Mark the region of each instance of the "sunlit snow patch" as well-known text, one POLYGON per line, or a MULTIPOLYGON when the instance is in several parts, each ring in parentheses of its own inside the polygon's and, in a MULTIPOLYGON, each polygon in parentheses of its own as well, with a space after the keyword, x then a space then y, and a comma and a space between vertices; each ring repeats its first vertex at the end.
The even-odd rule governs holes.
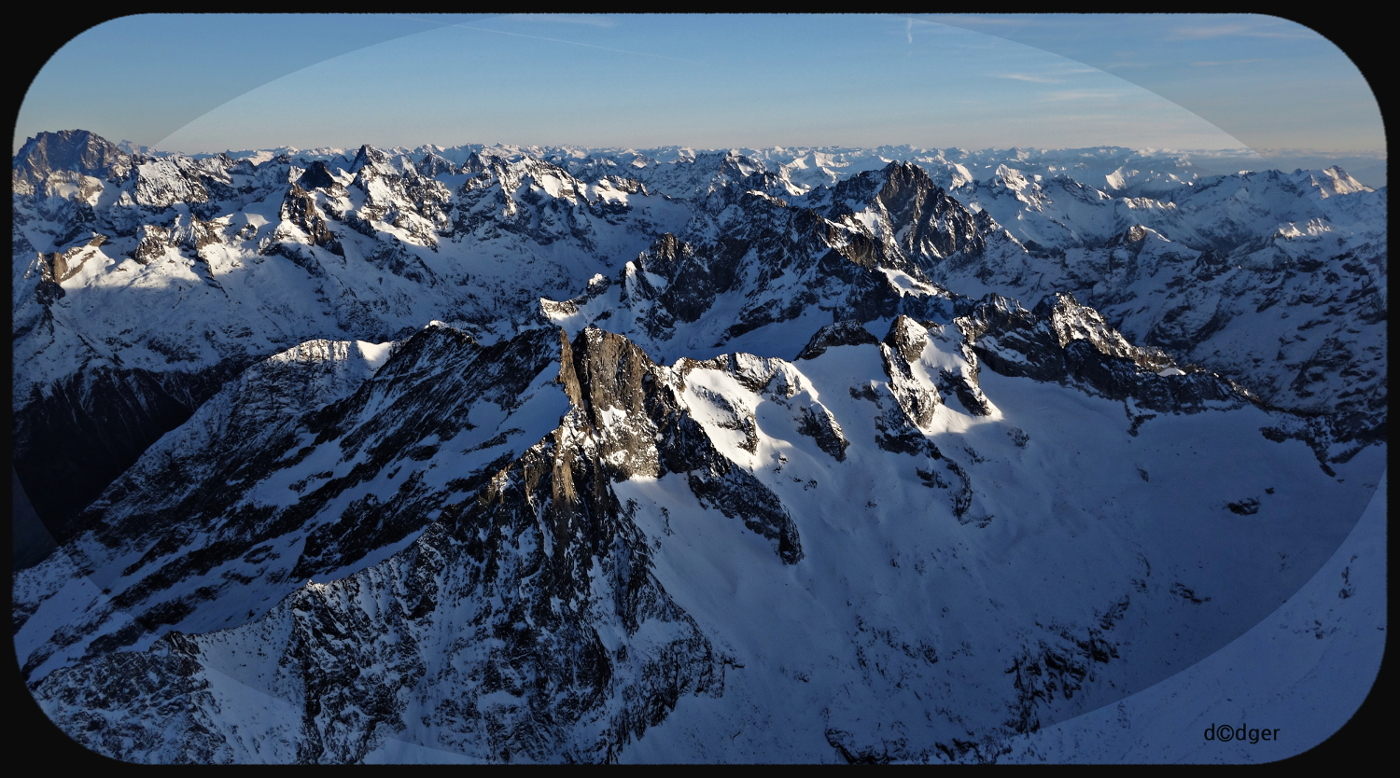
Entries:
POLYGON ((389 358, 393 344, 393 341, 377 344, 356 340, 356 344, 371 370, 377 371, 382 364, 389 358))

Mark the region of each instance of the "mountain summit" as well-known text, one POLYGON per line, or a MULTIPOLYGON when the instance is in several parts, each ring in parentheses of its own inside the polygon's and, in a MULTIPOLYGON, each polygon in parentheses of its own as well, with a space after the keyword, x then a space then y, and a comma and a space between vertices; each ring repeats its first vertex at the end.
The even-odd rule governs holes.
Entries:
POLYGON ((16 574, 12 625, 23 678, 45 713, 84 747, 131 762, 984 762, 1015 758, 1018 739, 1148 688, 1230 643, 1309 582, 1351 530, 1383 478, 1386 447, 1386 191, 1363 188, 1339 169, 1199 177, 1173 155, 1110 149, 996 152, 900 148, 736 151, 461 148, 280 150, 248 157, 127 154, 87 131, 31 138, 14 158, 14 469, 58 547, 16 574))

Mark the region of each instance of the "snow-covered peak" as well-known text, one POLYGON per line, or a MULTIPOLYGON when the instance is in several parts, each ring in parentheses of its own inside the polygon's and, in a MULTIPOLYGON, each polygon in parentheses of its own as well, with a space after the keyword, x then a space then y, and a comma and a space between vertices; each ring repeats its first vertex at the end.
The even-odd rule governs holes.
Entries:
POLYGON ((1009 190, 1019 193, 1032 184, 1021 171, 1003 164, 998 165, 994 173, 994 180, 1009 190))
POLYGON ((63 548, 17 577, 13 625, 22 666, 46 714, 90 749, 144 761, 988 761, 1009 738, 1111 703, 1209 655, 1306 580, 1371 492, 1384 465, 1387 400, 1385 191, 1364 191, 1340 170, 1200 177, 1185 155, 1114 148, 982 150, 776 148, 708 151, 486 145, 133 157, 105 172, 81 157, 102 145, 86 137, 65 169, 29 148, 34 192, 14 197, 15 470, 63 548))
POLYGON ((15 155, 13 163, 12 183, 15 194, 32 194, 50 174, 59 171, 71 171, 103 180, 123 175, 132 165, 134 158, 99 136, 83 129, 57 132, 43 132, 27 140, 15 155))
POLYGON ((1365 192, 1374 191, 1351 176, 1338 166, 1333 166, 1321 171, 1297 171, 1295 174, 1301 182, 1316 188, 1322 198, 1365 192))

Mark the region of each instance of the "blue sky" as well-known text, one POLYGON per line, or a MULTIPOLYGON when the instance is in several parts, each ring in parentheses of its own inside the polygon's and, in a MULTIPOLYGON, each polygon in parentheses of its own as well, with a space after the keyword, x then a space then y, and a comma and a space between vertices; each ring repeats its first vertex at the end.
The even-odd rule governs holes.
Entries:
POLYGON ((278 147, 492 143, 643 147, 686 145, 699 148, 904 144, 964 148, 1125 146, 1159 148, 1281 148, 1384 154, 1384 134, 1376 101, 1359 69, 1337 46, 1307 27, 1277 17, 1240 15, 1061 15, 639 16, 611 15, 154 15, 123 17, 89 29, 60 48, 36 76, 19 111, 13 147, 38 131, 84 128, 108 138, 186 152, 278 147))

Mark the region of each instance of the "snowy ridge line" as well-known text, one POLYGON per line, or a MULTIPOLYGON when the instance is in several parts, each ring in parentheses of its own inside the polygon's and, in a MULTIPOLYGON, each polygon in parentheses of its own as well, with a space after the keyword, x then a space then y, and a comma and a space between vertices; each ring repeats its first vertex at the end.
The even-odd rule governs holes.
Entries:
MULTIPOLYGON (((463 146, 182 156, 136 153, 82 131, 41 134, 14 158, 15 470, 61 548, 17 575, 13 625, 22 671, 45 711, 90 749, 139 762, 629 761, 954 762, 1060 759, 1063 723, 1150 691, 1252 629, 1319 573, 1383 482, 1386 445, 1386 189, 1368 189, 1340 170, 1207 174, 1177 151, 876 149, 650 150, 463 146)), ((1110 739, 1103 754, 1136 753, 1153 741, 1110 739)))
MULTIPOLYGON (((819 353, 809 348, 809 356, 802 360, 797 372, 780 360, 767 360, 742 354, 697 362, 687 360, 676 365, 674 377, 665 377, 670 369, 660 367, 648 367, 641 353, 632 349, 626 341, 595 329, 583 330, 571 349, 572 356, 560 353, 561 363, 565 367, 557 380, 561 382, 565 394, 570 396, 573 410, 565 415, 561 428, 545 437, 545 441, 530 451, 537 451, 534 455, 528 452, 518 464, 512 465, 491 480, 486 492, 475 501, 478 506, 499 505, 501 509, 517 510, 511 506, 525 507, 529 503, 515 498, 501 499, 513 488, 522 488, 534 478, 528 475, 532 459, 550 451, 550 446, 567 445, 582 445, 581 453, 594 446, 612 447, 616 453, 626 453, 621 459, 607 453, 606 448, 597 451, 597 453, 585 456, 602 464, 603 462, 610 471, 621 466, 623 469, 604 481, 594 481, 600 485, 622 476, 622 483, 634 484, 618 496, 606 498, 614 507, 606 510, 603 514, 593 514, 591 510, 579 515, 577 507, 567 509, 567 514, 581 517, 592 514, 594 517, 586 520, 596 522, 605 515, 630 516, 629 521, 642 521, 642 517, 649 517, 629 533, 642 532, 633 542, 642 544, 632 547, 652 549, 657 540, 661 552, 682 555, 668 564, 678 564, 683 560, 692 560, 685 564, 694 564, 695 561, 709 559, 711 552, 683 552, 687 544, 683 542, 673 552, 665 552, 667 543, 665 539, 678 531, 675 522, 681 519, 676 512, 685 501, 676 499, 674 495, 660 503, 652 502, 651 505, 658 507, 647 508, 648 502, 642 497, 664 483, 687 483, 687 481, 669 481, 663 477, 659 481, 653 473, 662 472, 669 468, 680 468, 680 472, 689 471, 688 490, 694 493, 694 508, 686 509, 695 513, 685 521, 702 520, 705 525, 713 521, 703 521, 704 514, 714 513, 729 514, 733 510, 741 514, 757 509, 755 516, 763 517, 765 509, 760 507, 765 499, 777 499, 780 505, 785 503, 787 506, 805 506, 794 510, 792 507, 786 507, 781 509, 791 517, 788 521, 798 521, 793 530, 804 535, 802 546, 805 555, 793 560, 800 569, 803 563, 817 564, 813 559, 811 530, 799 529, 804 522, 800 520, 807 516, 809 525, 814 505, 803 499, 809 491, 822 488, 820 482, 835 478, 839 492, 841 480, 836 470, 831 470, 834 464, 838 470, 856 466, 850 476, 861 478, 870 471, 869 467, 858 467, 864 459, 867 463, 873 458, 888 459, 890 457, 906 461, 912 452, 917 458, 921 455, 928 463, 910 468, 909 478, 916 477, 927 482, 918 487, 906 487, 905 490, 890 491, 889 489, 872 491, 887 495, 886 498, 914 489, 922 491, 933 489, 936 494, 939 490, 947 490, 951 499, 943 510, 950 521, 948 526, 972 531, 985 531, 1009 520, 1004 512, 996 507, 997 501, 987 502, 995 490, 969 488, 971 483, 980 477, 975 474, 1008 452, 1030 451, 1032 443, 1043 438, 1042 433, 1033 427, 1028 431, 1020 428, 1007 428, 1004 434, 982 436, 968 440, 968 433, 972 430, 964 425, 979 417, 977 415, 965 415, 968 411, 938 404, 938 394, 929 377, 933 372, 929 369, 933 365, 946 366, 949 355, 962 354, 955 342, 950 353, 929 333, 929 330, 907 319, 896 320, 884 342, 875 342, 873 337, 847 346, 841 339, 832 340, 829 336, 817 335, 830 344, 819 353), (694 454, 681 454, 667 444, 664 450, 660 443, 652 444, 653 438, 666 438, 674 434, 682 435, 677 441, 694 440, 697 434, 715 441, 719 452, 723 452, 720 462, 729 462, 725 467, 732 468, 734 463, 752 463, 743 466, 744 470, 730 472, 753 472, 747 477, 752 485, 748 488, 737 483, 729 486, 724 492, 711 492, 696 482, 694 465, 683 460, 679 460, 679 464, 668 464, 669 457, 682 456, 683 458, 694 454), (814 440, 810 452, 799 456, 798 451, 806 446, 795 445, 805 437, 798 425, 801 417, 794 411, 807 407, 808 402, 820 398, 839 418, 851 459, 840 460, 819 445, 820 441, 814 440), (877 380, 860 384, 862 392, 851 386, 846 399, 840 391, 823 390, 823 385, 834 377, 829 371, 834 367, 836 376, 848 369, 847 365, 851 364, 851 355, 847 355, 847 351, 850 349, 864 349, 866 370, 873 370, 877 380), (675 433, 661 433, 661 428, 654 425, 670 417, 680 407, 672 408, 671 403, 681 401, 702 427, 687 426, 685 416, 675 417, 681 422, 675 433), (744 508, 744 501, 730 503, 730 510, 726 510, 724 500, 732 497, 721 496, 719 503, 709 502, 711 495, 740 495, 744 488, 757 489, 757 494, 767 493, 770 497, 747 503, 752 507, 744 508), (766 474, 756 481, 751 479, 760 474, 759 462, 776 461, 779 463, 774 475, 796 468, 797 472, 820 476, 820 478, 774 478, 766 474), (791 408, 790 411, 779 411, 788 414, 786 423, 796 433, 785 439, 768 437, 778 429, 776 416, 762 410, 770 405, 775 409, 791 408), (653 390, 659 404, 654 410, 643 411, 643 416, 616 412, 629 407, 643 410, 653 390), (942 442, 941 445, 934 441, 947 434, 938 430, 964 429, 955 438, 964 438, 962 442, 942 442), (931 406, 932 414, 922 410, 914 399, 921 392, 933 400, 933 405, 931 406), (508 475, 516 467, 525 467, 519 487, 510 486, 516 482, 508 475), (908 389, 899 389, 899 382, 912 380, 913 384, 908 389), (864 391, 870 391, 873 386, 888 387, 888 389, 874 389, 867 400, 864 391), (618 384, 610 376, 631 376, 618 384), (856 410, 861 408, 870 408, 869 403, 874 402, 874 407, 862 414, 856 410), (571 432, 570 430, 590 430, 587 434, 578 434, 577 432, 571 432), (659 507, 670 505, 670 512, 660 511, 659 507), (683 386, 683 394, 676 395, 676 387, 683 386), (963 494, 968 494, 970 502, 963 504, 963 494), (652 422, 641 421, 642 426, 637 427, 638 421, 651 418, 652 422), (599 355, 580 358, 580 353, 599 355), (756 396, 747 394, 756 391, 762 394, 756 396), (663 520, 663 526, 651 522, 663 520), (660 534, 652 535, 650 532, 661 530, 660 534), (671 527, 669 535, 663 527, 671 527), (595 363, 595 359, 603 359, 601 363, 595 363), (862 415, 868 420, 860 421, 862 415), (585 387, 596 387, 585 391, 585 387), (641 401, 643 405, 637 406, 636 403, 641 401), (626 365, 636 365, 629 369, 626 365), (868 414, 874 412, 873 419, 868 414), (775 452, 785 452, 779 456, 775 452), (493 497, 493 493, 503 497, 493 497), (584 413, 586 416, 580 416, 580 413, 584 413)), ((361 742, 356 734, 350 740, 342 740, 346 735, 336 735, 337 728, 326 729, 327 724, 315 724, 314 721, 303 721, 303 732, 319 732, 319 735, 300 735, 274 750, 276 753, 296 753, 298 760, 318 760, 325 757, 340 761, 370 759, 375 743, 389 743, 387 740, 379 740, 377 735, 368 741, 371 751, 358 750, 363 747, 355 747, 347 751, 350 743, 361 742), (312 730, 306 730, 306 726, 311 726, 312 730)), ((140 667, 142 672, 160 675, 167 671, 164 664, 155 664, 142 660, 139 665, 130 665, 131 659, 117 659, 128 655, 126 652, 110 654, 111 660, 103 658, 102 652, 71 665, 80 675, 73 675, 73 671, 54 671, 47 679, 38 684, 37 690, 42 699, 50 700, 50 705, 57 701, 50 695, 80 678, 88 678, 95 672, 100 674, 125 673, 127 670, 118 670, 116 665, 109 662, 123 662, 121 667, 140 667)), ((447 519, 449 512, 444 512, 444 517, 430 526, 425 537, 441 537, 445 531, 466 541, 469 547, 477 541, 471 540, 473 537, 481 537, 479 532, 496 525, 487 523, 484 526, 469 518, 471 509, 462 514, 462 507, 473 502, 457 503, 458 507, 451 509, 452 519, 447 519), (473 527, 481 527, 482 530, 475 530, 473 527)), ((140 727, 141 714, 147 704, 141 697, 131 699, 135 707, 129 709, 137 717, 111 721, 94 729, 105 734, 95 735, 90 744, 109 751, 116 746, 118 734, 132 731, 131 726, 140 727)), ((887 751, 892 746, 887 742, 880 753, 892 753, 894 758, 915 760, 946 758, 949 753, 959 758, 972 758, 984 753, 979 750, 959 751, 957 734, 943 731, 946 739, 937 741, 950 749, 948 752, 940 749, 935 743, 928 751, 887 751)), ((849 754, 858 760, 865 758, 863 748, 850 739, 855 736, 857 741, 863 736, 855 735, 860 729, 852 730, 855 720, 846 720, 852 715, 865 716, 866 714, 857 714, 855 709, 842 714, 844 724, 834 728, 830 725, 819 730, 827 741, 838 743, 837 752, 849 754)), ((227 751, 228 746, 218 745, 217 739, 198 746, 188 738, 162 741, 170 743, 169 746, 160 746, 158 752, 168 755, 162 759, 184 754, 201 754, 208 759, 233 758, 234 751, 227 751), (163 750, 172 746, 176 751, 163 750)), ((552 552, 547 551, 550 543, 557 543, 561 538, 573 536, 573 532, 545 531, 539 541, 531 541, 528 545, 520 546, 518 541, 513 544, 528 555, 518 562, 512 562, 509 569, 515 570, 517 564, 524 565, 517 569, 528 571, 536 564, 527 560, 532 556, 540 560, 560 558, 557 546, 552 552)), ((1045 648, 1044 637, 1041 643, 1031 642, 1031 653, 1022 660, 1043 668, 1045 662, 1068 664, 1069 668, 1078 666, 1072 657, 1080 649, 1072 639, 1064 648, 1045 648), (1042 659, 1036 652, 1049 651, 1045 656, 1054 658, 1042 659)), ((485 751, 476 751, 483 758, 491 758, 489 754, 496 754, 499 759, 508 750, 518 754, 523 747, 537 759, 556 759, 561 753, 553 750, 570 741, 574 746, 563 745, 567 750, 581 747, 576 740, 558 741, 550 750, 530 750, 518 742, 513 748, 508 741, 491 740, 482 742, 473 748, 486 748, 485 751)), ((1046 722, 1045 716, 1059 716, 1054 706, 1041 710, 1039 691, 1019 703, 1012 703, 1010 708, 1020 712, 1020 723, 1013 725, 1013 731, 1020 727, 1041 727, 1046 722)), ((581 490, 578 474, 539 493, 541 486, 539 482, 533 488, 541 495, 553 494, 545 498, 543 505, 548 505, 551 501, 563 500, 564 504, 575 505, 586 490, 581 490), (562 484, 570 484, 560 491, 562 484)), ((419 574, 400 567, 411 558, 404 555, 411 553, 412 558, 427 560, 420 549, 411 552, 406 549, 365 571, 384 569, 386 565, 397 567, 402 571, 391 574, 376 586, 390 585, 391 580, 416 579, 419 574)), ((1099 643, 1090 642, 1088 651, 1094 662, 1108 662, 1121 657, 1129 644, 1136 643, 1138 641, 1099 643)), ((990 412, 980 416, 985 419, 984 428, 989 433, 1005 424, 1002 420, 1008 418, 1004 401, 988 408, 990 412), (986 428, 986 424, 991 424, 991 428, 986 428)), ((691 591, 681 583, 685 578, 674 578, 663 569, 654 566, 659 563, 648 563, 653 569, 657 569, 657 584, 667 591, 680 591, 681 592, 691 591)), ((192 694, 189 711, 200 720, 213 722, 205 726, 220 732, 222 725, 218 724, 217 721, 208 719, 208 713, 198 713, 207 708, 204 693, 192 694)), ((859 626, 870 615, 857 616, 858 629, 853 633, 851 646, 856 652, 852 669, 859 667, 861 652, 869 650, 862 638, 868 628, 859 626)), ((199 648, 184 649, 182 654, 191 658, 182 662, 195 661, 197 664, 206 660, 197 657, 204 657, 210 645, 200 636, 187 634, 178 640, 194 640, 199 648)), ((732 632, 735 626, 723 628, 711 620, 710 627, 719 631, 715 638, 728 644, 748 645, 754 639, 752 635, 741 638, 732 632)), ((418 610, 408 604, 411 601, 423 602, 420 595, 413 594, 413 588, 395 595, 392 602, 405 602, 404 608, 415 613, 426 607, 425 613, 434 613, 442 605, 416 606, 418 610)), ((608 740, 608 737, 619 737, 619 735, 604 736, 604 741, 590 741, 596 744, 590 748, 604 748, 603 752, 587 751, 586 753, 594 754, 593 757, 584 757, 585 752, 571 751, 575 757, 596 758, 600 753, 611 753, 608 749, 620 748, 628 742, 626 738, 620 740, 608 740), (605 741, 614 745, 604 745, 605 741)), ((1094 623, 1099 625, 1098 629, 1117 630, 1121 615, 1110 617, 1105 616, 1108 611, 1094 610, 1094 623)), ((1294 463, 1288 467, 1297 476, 1315 483, 1319 477, 1314 466, 1310 471, 1297 464, 1306 460, 1291 460, 1294 463), (1303 473, 1315 473, 1310 480, 1303 473)), ((285 606, 278 606, 261 618, 247 624, 246 628, 258 631, 267 629, 258 625, 282 617, 274 614, 283 613, 285 606)), ((393 687, 405 690, 402 693, 411 696, 426 692, 407 678, 390 682, 393 687)), ((86 723, 93 720, 82 716, 82 708, 54 708, 62 720, 68 720, 67 717, 78 716, 71 721, 76 725, 79 718, 86 723)), ((1161 376, 1149 369, 1142 372, 1144 380, 1158 382, 1182 381, 1183 376, 1161 376)), ((348 632, 341 620, 346 617, 327 614, 319 619, 332 618, 335 628, 342 636, 356 634, 364 626, 348 632)), ((392 361, 380 369, 380 374, 387 372, 426 378, 420 371, 405 371, 404 365, 396 369, 392 361)), ((1268 452, 1273 445, 1255 432, 1255 457, 1268 452)), ((1196 474, 1180 484, 1187 489, 1178 499, 1201 488, 1196 474)), ((325 680, 316 680, 317 688, 324 689, 317 694, 343 694, 347 692, 332 692, 332 689, 341 688, 325 680)), ((267 722, 275 727, 264 737, 285 738, 272 732, 291 732, 288 724, 276 724, 275 719, 267 722)), ((1130 613, 1133 587, 1137 587, 1136 582, 1126 590, 1127 596, 1116 608, 1129 610, 1123 610, 1123 613, 1130 613)), ((1167 587, 1166 583, 1160 584, 1163 594, 1169 599, 1162 604, 1170 603, 1181 587, 1173 585, 1170 588, 1167 587)), ((285 681, 277 683, 280 696, 290 696, 295 700, 300 694, 288 690, 297 686, 287 687, 285 681)), ((430 467, 443 462, 440 449, 419 465, 430 467)), ((817 509, 818 514, 825 514, 826 521, 839 521, 843 517, 840 509, 835 512, 817 509)), ((1007 677, 1000 663, 985 669, 995 672, 987 678, 998 679, 1007 677)), ((576 453, 560 458, 563 454, 549 454, 557 462, 580 462, 576 453)), ((467 340, 460 336, 446 342, 456 342, 455 348, 472 348, 467 340)), ((1205 588, 1200 581, 1194 581, 1188 591, 1191 597, 1205 588)), ((756 534, 762 535, 762 518, 757 526, 746 518, 745 522, 756 534)), ((1282 460, 1273 460, 1273 465, 1263 465, 1259 474, 1269 474, 1272 477, 1272 468, 1282 460)), ((402 393, 408 386, 391 383, 383 388, 402 393)), ((1005 494, 1001 499, 1006 504, 1020 504, 1022 500, 1005 494)), ((1141 435, 1167 422, 1160 419, 1141 430, 1141 435)), ((409 659, 409 667, 419 666, 418 663, 431 661, 419 654, 417 659, 409 659)), ((480 589, 480 583, 459 590, 468 593, 490 591, 480 589)), ((526 508, 530 521, 539 521, 538 509, 526 508)), ((1112 417, 1117 416, 1119 425, 1124 423, 1119 415, 1109 407, 1100 412, 1112 417)), ((928 657, 939 656, 936 646, 928 637, 923 638, 933 652, 928 657)), ((336 662, 345 661, 326 658, 318 661, 322 666, 333 667, 336 662)), ((1160 575, 1162 566, 1172 564, 1157 555, 1156 564, 1160 575)), ((158 703, 154 698, 149 704, 169 705, 169 699, 163 693, 158 703)), ((143 752, 125 750, 118 752, 131 759, 143 752)), ((1114 343, 1111 332, 1104 341, 1104 347, 1111 350, 1114 343)), ((1148 468, 1155 471, 1159 482, 1163 476, 1158 466, 1146 463, 1148 468)), ((394 703, 384 709, 385 714, 392 714, 402 703, 394 703)), ((488 714, 484 708, 481 714, 491 716, 505 715, 510 708, 502 708, 497 713, 488 714)), ((163 656, 160 639, 151 646, 157 649, 155 656, 163 656)), ((692 606, 707 614, 707 607, 696 600, 692 606)), ((293 613, 308 606, 295 605, 298 600, 290 600, 293 613)), ((308 585, 307 591, 322 591, 324 584, 316 584, 314 586, 308 585)), ((443 332, 439 327, 425 330, 422 338, 436 332, 443 332)), ((405 465, 415 459, 411 449, 403 461, 405 465)), ((741 657, 735 657, 733 661, 746 667, 750 664, 741 657)), ((1077 690, 1083 688, 1083 676, 1073 682, 1077 690)), ((178 632, 164 641, 170 643, 173 650, 178 632)), ((618 650, 624 644, 609 644, 605 639, 605 645, 611 645, 609 650, 618 650)), ((930 664, 925 657, 919 666, 935 667, 937 662, 930 664)), ((1032 687, 1018 685, 1013 688, 1027 693, 1032 687)), ((389 645, 399 645, 403 642, 403 637, 392 639, 389 645)), ((893 641, 894 647, 899 645, 899 638, 884 637, 882 640, 893 641)), ((399 730, 394 740, 402 740, 407 730, 399 730)), ((894 627, 880 627, 875 630, 876 636, 894 627)), ((961 549, 964 553, 972 552, 977 546, 964 546, 961 549)), ((604 487, 603 494, 610 494, 617 487, 604 487)), ((955 650, 944 661, 957 658, 959 651, 955 650)), ((288 644, 286 651, 301 651, 293 647, 299 643, 288 644)), ((962 366, 963 375, 971 374, 970 366, 962 366)), ((910 561, 917 570, 919 553, 910 561)), ((762 555, 752 560, 763 568, 762 555)), ((982 372, 981 379, 984 385, 989 377, 987 372, 982 372)), ((808 680, 801 683, 810 683, 810 672, 798 673, 798 676, 806 675, 808 680)), ((209 698, 207 705, 218 705, 216 698, 209 698)), ((491 605, 493 612, 501 612, 499 610, 503 605, 491 605)), ((237 661, 231 657, 217 661, 223 663, 237 661)), ((886 568, 900 569, 900 564, 888 564, 886 568)), ((1139 562, 1134 564, 1149 569, 1153 566, 1139 562)), ((1169 616, 1173 611, 1170 607, 1160 615, 1169 616)), ((882 661, 891 661, 894 655, 882 654, 886 658, 882 661)), ((729 694, 730 681, 726 681, 725 694, 729 694)), ((934 737, 938 729, 930 730, 928 737, 934 737)), ((1046 384, 1026 384, 1025 389, 1046 384)), ((462 689, 453 694, 472 694, 462 689)), ((1239 413, 1240 411, 1213 411, 1219 413, 1239 413)), ((415 541, 413 548, 417 549, 423 541, 415 541)), ((693 444, 685 444, 685 448, 694 451, 693 444)), ((333 651, 351 650, 349 645, 333 651)), ((411 349, 400 350, 405 355, 412 353, 411 349)), ((348 586, 345 578, 337 586, 348 586)), ((1010 484, 1002 484, 1001 491, 1004 492, 1010 484)), ((1071 636, 1075 632, 1071 629, 1063 633, 1071 636)), ((240 649, 238 656, 250 656, 240 649)), ((1055 627, 1049 634, 1062 634, 1053 630, 1064 627, 1055 627)), ((375 405, 382 408, 386 407, 382 401, 375 405)), ((374 576, 386 575, 385 572, 375 572, 374 576)), ((289 710, 301 709, 296 703, 289 710)), ((438 566, 441 562, 433 562, 432 570, 438 566)), ((398 673, 399 671, 390 671, 388 667, 384 669, 384 672, 398 673)), ((1108 671, 1106 667, 1091 675, 1108 671)), ((872 682, 873 678, 866 678, 862 683, 872 682)), ((682 535, 691 530, 680 528, 682 535)), ((875 601, 866 601, 866 609, 875 601)), ((413 737, 425 737, 421 731, 413 737)), ((772 549, 765 552, 772 559, 772 549)), ((1063 698, 1061 705, 1073 698, 1063 698)), ((317 703, 318 706, 331 703, 325 701, 317 703)), ((706 622, 702 620, 695 622, 698 626, 706 622)), ((438 737, 447 736, 445 729, 438 737)), ((861 565, 856 567, 869 569, 868 565, 861 565)), ((1217 593, 1213 599, 1219 599, 1221 594, 1217 593)), ((250 756, 244 752, 240 759, 250 756)), ((578 464, 569 465, 570 468, 577 468, 578 464)), ((504 567, 496 575, 504 574, 504 567)), ((744 635, 743 627, 737 635, 744 635)), ((433 362, 439 362, 441 357, 436 357, 433 362)), ((1047 614, 1040 614, 1040 618, 1043 620, 1047 614)), ((227 630, 211 634, 224 634, 227 630)), ((454 569, 451 565, 442 570, 454 569)), ((438 439, 442 439, 442 433, 437 434, 438 439)), ((1320 484, 1312 483, 1310 489, 1320 484)), ((688 612, 688 607, 678 604, 688 612)), ((399 584, 393 584, 395 592, 399 584)), ((492 687, 484 687, 483 693, 492 687)), ((708 687, 696 687, 701 691, 708 687)), ((541 387, 555 383, 540 384, 541 387)), ((1197 558, 1192 554, 1188 560, 1197 558)), ((856 613, 865 613, 859 608, 856 613)), ((546 472, 535 468, 535 472, 546 472)), ((1045 488, 1037 485, 1033 489, 1045 488)), ((328 627, 317 627, 325 631, 328 627)), ((271 681, 260 681, 260 685, 271 681)), ((426 747, 437 747, 424 743, 426 747)), ((904 508, 891 515, 897 515, 904 508)), ((968 672, 976 663, 968 667, 968 672)), ((1087 667, 1097 667, 1096 663, 1087 667)), ((982 684, 974 684, 985 689, 982 684)), ((694 598, 693 594, 684 596, 694 598)), ((196 457, 200 456, 199 454, 194 454, 196 457)), ((413 477, 409 477, 409 480, 413 480, 413 477)), ((1093 634, 1093 630, 1090 630, 1090 634, 1093 634)), ((88 683, 87 681, 82 681, 84 684, 88 683)))

